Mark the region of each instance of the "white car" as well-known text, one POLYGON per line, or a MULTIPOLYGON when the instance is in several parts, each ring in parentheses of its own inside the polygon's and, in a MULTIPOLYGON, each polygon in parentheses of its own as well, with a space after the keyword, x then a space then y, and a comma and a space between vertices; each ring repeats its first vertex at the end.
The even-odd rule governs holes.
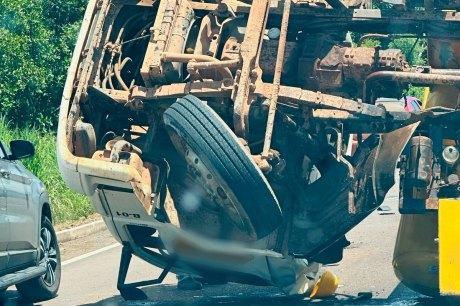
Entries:
POLYGON ((18 160, 34 156, 34 147, 30 142, 22 140, 13 140, 9 147, 0 141, 0 292, 4 291, 9 287, 15 285, 20 294, 26 299, 33 302, 47 300, 56 296, 60 284, 61 274, 61 265, 59 248, 57 238, 53 228, 49 197, 42 182, 24 167, 18 160))

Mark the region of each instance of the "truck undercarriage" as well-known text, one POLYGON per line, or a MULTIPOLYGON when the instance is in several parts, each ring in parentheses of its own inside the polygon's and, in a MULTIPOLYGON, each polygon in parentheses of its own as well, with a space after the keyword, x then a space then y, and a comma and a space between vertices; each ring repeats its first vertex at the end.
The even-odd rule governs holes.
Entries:
POLYGON ((394 170, 401 154, 401 212, 418 213, 437 209, 439 192, 458 197, 456 169, 458 157, 458 113, 455 109, 438 106, 414 113, 391 109, 375 102, 380 98, 400 98, 409 85, 459 87, 460 77, 457 48, 460 20, 454 9, 460 6, 459 1, 398 1, 385 4, 386 9, 375 9, 370 1, 271 1, 103 0, 90 1, 67 80, 59 122, 59 163, 64 179, 72 189, 88 195, 114 235, 125 247, 118 287, 123 287, 131 253, 165 269, 204 276, 218 273, 223 279, 254 283, 277 283, 248 267, 260 266, 266 259, 305 259, 311 263, 333 263, 341 260, 343 248, 349 244, 344 235, 379 206, 394 183, 394 170), (357 33, 362 41, 368 38, 414 37, 445 48, 428 54, 429 66, 410 66, 401 50, 356 46, 350 38, 349 32, 357 33), (447 152, 444 139, 453 140, 447 152), (357 140, 357 150, 352 149, 352 138, 357 140))

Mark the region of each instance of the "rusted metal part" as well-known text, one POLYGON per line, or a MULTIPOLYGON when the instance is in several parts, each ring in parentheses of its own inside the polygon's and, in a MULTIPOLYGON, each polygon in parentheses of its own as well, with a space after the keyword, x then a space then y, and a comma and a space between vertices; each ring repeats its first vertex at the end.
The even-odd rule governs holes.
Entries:
MULTIPOLYGON (((434 167, 433 175, 438 178, 431 181, 429 186, 414 186, 410 181, 406 165, 408 164, 402 163, 403 167, 400 172, 400 193, 399 210, 401 214, 424 214, 428 212, 435 212, 439 207, 439 199, 443 197, 439 197, 440 185, 440 180, 441 174, 438 167, 434 167)), ((453 194, 452 197, 456 197, 453 194)))
MULTIPOLYGON (((304 28, 308 32, 313 33, 327 29, 348 28, 358 32, 369 32, 385 34, 407 34, 407 27, 422 29, 434 37, 459 37, 460 22, 460 16, 454 12, 442 11, 434 11, 430 12, 424 11, 381 10, 370 9, 336 10, 304 8, 298 8, 292 11, 291 16, 293 16, 292 24, 296 26, 304 28), (386 26, 391 23, 391 27, 386 26)), ((279 12, 271 12, 271 15, 279 14, 279 12)))
MULTIPOLYGON (((430 210, 434 211, 439 209, 439 199, 437 198, 433 198, 431 197, 426 200, 425 209, 426 210, 430 210)), ((425 210, 424 212, 426 212, 425 210)))
POLYGON ((375 38, 380 39, 384 39, 389 38, 389 35, 387 34, 365 34, 367 35, 363 35, 359 40, 357 44, 358 47, 360 47, 364 41, 364 40, 372 38, 375 39, 375 38))
POLYGON ((152 7, 158 0, 112 0, 112 3, 115 5, 119 5, 123 4, 128 5, 134 5, 144 7, 144 6, 148 7, 152 7))
POLYGON ((233 60, 220 60, 222 61, 217 60, 208 62, 200 62, 192 63, 194 62, 189 62, 188 67, 188 69, 196 70, 203 69, 208 69, 229 68, 233 68, 237 67, 240 63, 240 59, 235 59, 233 60))
MULTIPOLYGON (((275 67, 273 64, 276 60, 277 53, 279 44, 277 40, 264 40, 259 60, 260 67, 265 75, 274 75, 275 67)), ((299 52, 299 43, 297 42, 287 41, 285 50, 282 77, 292 77, 296 74, 299 65, 297 57, 299 52)), ((239 59, 240 44, 236 38, 237 37, 230 37, 225 43, 222 53, 222 60, 239 59)))
POLYGON ((229 68, 233 68, 238 67, 240 63, 240 59, 235 59, 233 60, 223 60, 221 61, 217 60, 210 62, 201 62, 199 63, 189 62, 187 66, 187 70, 192 76, 196 75, 200 76, 200 80, 201 79, 209 77, 206 73, 207 70, 213 70, 219 73, 222 80, 227 79, 233 82, 233 75, 229 68))
POLYGON ((349 214, 353 214, 354 215, 360 213, 362 208, 362 205, 357 206, 357 202, 355 198, 355 171, 356 171, 352 164, 345 158, 341 155, 338 160, 348 167, 348 178, 349 182, 348 191, 348 210, 349 214))
POLYGON ((427 48, 428 54, 428 62, 431 67, 438 69, 459 69, 460 67, 459 61, 460 55, 460 41, 451 39, 428 39, 428 44, 427 48))
POLYGON ((222 79, 233 79, 233 76, 231 72, 228 67, 236 66, 239 62, 230 61, 232 62, 224 61, 222 62, 217 59, 213 57, 208 55, 194 54, 190 54, 176 53, 166 52, 161 55, 164 62, 173 62, 188 63, 187 68, 190 73, 198 73, 194 70, 198 69, 196 65, 197 65, 203 69, 215 69, 219 71, 222 79), (207 64, 201 64, 203 63, 209 63, 207 64))
POLYGON ((234 127, 236 135, 244 138, 247 133, 247 124, 249 107, 253 99, 254 85, 257 79, 262 76, 257 72, 258 64, 258 58, 261 51, 262 41, 269 11, 268 0, 258 0, 252 4, 248 20, 245 37, 240 50, 240 54, 242 61, 242 67, 240 72, 237 76, 237 84, 233 92, 234 108, 234 127))
POLYGON ((348 231, 348 227, 363 219, 381 204, 375 202, 371 178, 372 172, 372 165, 376 158, 375 154, 378 141, 374 136, 366 140, 360 147, 352 164, 354 179, 350 178, 349 166, 334 159, 323 168, 319 179, 307 186, 296 186, 297 201, 294 207, 289 239, 289 253, 302 254, 307 258, 317 253, 327 247, 323 240, 335 241, 348 231), (354 213, 350 213, 350 206, 360 208, 354 213), (352 192, 354 195, 355 204, 350 201, 352 192), (335 218, 341 222, 333 222, 335 218), (337 183, 331 185, 332 180, 337 183))
MULTIPOLYGON (((448 23, 460 21, 460 16, 454 11, 444 10, 424 11, 416 10, 412 11, 388 9, 384 10, 380 10, 365 8, 354 8, 333 10, 316 6, 297 5, 292 7, 291 13, 293 25, 304 24, 310 26, 317 26, 321 28, 319 24, 336 28, 344 26, 352 26, 359 32, 367 32, 380 33, 384 31, 389 31, 395 33, 407 33, 407 26, 413 26, 422 29, 429 30, 429 28, 435 28, 440 26, 439 21, 448 23), (393 26, 389 29, 381 26, 390 22, 393 26), (363 26, 362 21, 369 21, 369 23, 363 26)), ((222 1, 232 8, 232 11, 238 14, 249 14, 252 5, 240 1, 231 1, 222 1)), ((199 10, 211 12, 217 10, 218 4, 212 3, 190 2, 194 10, 199 10)), ((279 6, 270 7, 270 15, 279 18, 283 13, 283 8, 279 6)), ((151 7, 152 0, 131 0, 132 4, 137 4, 151 7)), ((459 27, 455 26, 450 31, 442 33, 438 32, 439 37, 447 33, 451 36, 457 35, 454 29, 459 27)), ((433 35, 437 35, 434 31, 433 35)))
POLYGON ((334 109, 313 109, 312 114, 313 118, 321 119, 344 120, 355 118, 349 111, 338 110, 334 109))
POLYGON ((97 11, 100 14, 94 14, 93 18, 95 23, 94 29, 95 35, 91 38, 91 42, 86 44, 85 48, 82 52, 77 73, 78 79, 78 83, 72 84, 73 86, 77 85, 77 88, 75 92, 75 98, 71 105, 68 118, 65 129, 66 131, 66 140, 68 148, 73 148, 72 142, 74 126, 79 118, 80 108, 80 100, 87 87, 88 82, 95 60, 93 57, 97 48, 100 48, 101 40, 104 35, 110 35, 110 32, 106 33, 102 31, 109 9, 109 5, 110 1, 105 0, 97 11))
MULTIPOLYGON (((442 110, 437 114, 433 113, 422 122, 419 127, 416 134, 411 140, 410 145, 401 157, 400 166, 400 196, 399 209, 401 214, 424 214, 436 212, 439 207, 439 200, 445 198, 457 198, 460 194, 458 174, 458 168, 443 157, 443 153, 448 148, 455 143, 456 136, 459 129, 459 110, 443 113, 442 110)), ((446 96, 442 96, 437 105, 448 105, 449 101, 446 96)), ((454 97, 450 96, 455 99, 457 98, 457 92, 454 97)), ((436 109, 435 105, 432 109, 436 109)))
MULTIPOLYGON (((132 5, 134 5, 144 7, 152 7, 155 3, 159 1, 160 0, 115 0, 111 1, 115 4, 132 5)), ((218 4, 214 3, 192 2, 191 0, 188 0, 193 8, 194 10, 209 11, 213 11, 217 10, 218 6, 218 4)), ((246 7, 250 6, 250 5, 237 1, 229 0, 225 0, 222 2, 230 2, 237 7, 246 7)), ((242 11, 238 8, 238 12, 242 11)), ((246 12, 250 9, 246 9, 245 12, 246 12)))
POLYGON ((104 97, 110 101, 114 103, 126 104, 130 99, 130 92, 128 91, 122 90, 118 90, 106 89, 93 86, 92 86, 88 88, 88 92, 90 95, 94 95, 102 97, 104 97))
POLYGON ((129 181, 136 196, 142 204, 147 213, 151 214, 153 206, 153 199, 157 195, 153 193, 153 186, 156 186, 158 182, 159 170, 157 166, 147 162, 143 162, 138 154, 130 152, 124 151, 120 154, 119 159, 115 162, 112 161, 112 157, 111 150, 107 150, 96 151, 90 161, 103 161, 109 164, 114 164, 127 165, 131 167, 135 170, 138 179, 129 181))
POLYGON ((80 119, 75 123, 74 134, 74 151, 76 156, 90 158, 96 150, 96 137, 95 133, 94 128, 90 123, 85 123, 80 119))
POLYGON ((376 153, 376 160, 373 166, 372 179, 376 201, 379 203, 383 202, 385 196, 388 191, 395 183, 394 179, 396 163, 404 148, 420 123, 417 122, 387 134, 381 135, 381 140, 376 153))
POLYGON ((178 98, 188 94, 192 94, 198 97, 230 97, 233 87, 233 81, 228 79, 221 81, 208 81, 200 82, 178 83, 170 85, 163 85, 146 88, 148 87, 135 86, 128 91, 105 89, 94 87, 90 87, 90 92, 99 95, 108 99, 112 102, 117 104, 121 104, 134 109, 143 109, 143 101, 147 102, 155 100, 170 99, 178 98))
MULTIPOLYGON (((279 95, 279 102, 304 105, 308 107, 319 108, 327 108, 346 111, 365 115, 367 114, 375 117, 379 116, 383 118, 385 115, 385 110, 381 108, 349 99, 347 99, 337 96, 325 94, 308 90, 304 90, 296 87, 282 86, 281 85, 279 95)), ((267 96, 266 92, 271 92, 272 84, 265 83, 257 88, 256 93, 262 96, 267 96)))
POLYGON ((130 99, 138 99, 147 101, 152 100, 159 100, 167 98, 178 98, 188 94, 192 94, 198 97, 229 97, 233 87, 233 82, 226 80, 224 81, 213 81, 197 82, 173 84, 149 88, 137 86, 132 89, 131 92, 130 99))
POLYGON ((149 43, 141 70, 141 74, 144 81, 148 86, 157 83, 163 83, 169 81, 178 81, 181 72, 180 69, 181 65, 168 63, 166 65, 161 60, 161 53, 168 52, 181 53, 184 48, 186 37, 194 16, 194 12, 188 0, 179 0, 179 6, 176 0, 161 0, 160 4, 153 28, 151 38, 149 43))
POLYGON ((129 88, 125 83, 121 76, 121 72, 124 67, 131 59, 130 58, 126 58, 120 63, 122 64, 116 63, 114 69, 114 73, 119 83, 124 90, 128 90, 129 88))
POLYGON ((174 200, 172 198, 171 193, 167 187, 166 189, 166 196, 164 202, 164 209, 168 219, 170 223, 174 225, 179 228, 181 227, 181 224, 178 212, 174 204, 174 200))
POLYGON ((178 52, 179 53, 167 52, 163 52, 160 56, 163 62, 176 62, 187 63, 191 61, 200 62, 216 62, 219 60, 209 55, 197 54, 186 54, 178 52))
POLYGON ((158 184, 160 173, 159 166, 155 165, 144 161, 141 174, 141 182, 131 182, 131 185, 136 196, 142 204, 144 208, 148 214, 152 214, 154 200, 159 197, 159 194, 153 192, 152 188, 158 184))
POLYGON ((217 53, 221 37, 219 33, 223 25, 219 23, 218 18, 215 14, 210 13, 206 16, 202 20, 199 32, 199 36, 197 39, 194 50, 194 54, 198 54, 199 55, 203 54, 214 57, 217 53))
POLYGON ((284 4, 284 8, 281 27, 281 30, 275 67, 273 86, 270 98, 269 113, 268 112, 267 126, 265 136, 264 145, 262 153, 262 157, 268 158, 270 149, 272 136, 275 117, 276 111, 276 106, 278 98, 280 87, 281 77, 283 69, 286 44, 289 21, 290 10, 291 4, 291 0, 285 0, 284 4))
POLYGON ((212 14, 207 14, 203 19, 200 26, 199 32, 199 36, 197 39, 194 50, 194 54, 205 54, 209 56, 214 56, 217 52, 218 44, 217 40, 220 38, 218 34, 221 26, 218 21, 216 15, 212 14))
MULTIPOLYGON (((143 102, 165 99, 178 98, 188 94, 192 94, 198 97, 231 97, 233 82, 228 79, 223 81, 212 81, 181 83, 151 87, 134 86, 130 91, 109 90, 93 87, 92 91, 96 92, 111 99, 114 103, 119 103, 136 108, 141 108, 143 102)), ((340 97, 302 89, 294 87, 280 86, 279 101, 281 103, 298 107, 299 105, 314 108, 313 112, 314 116, 318 118, 345 119, 349 118, 355 114, 359 114, 384 119, 386 111, 383 108, 340 97)), ((266 97, 271 92, 273 84, 262 83, 257 89, 255 94, 266 97)))
POLYGON ((435 85, 456 86, 460 86, 460 76, 458 75, 437 74, 431 73, 403 72, 383 71, 379 71, 369 75, 366 79, 364 83, 363 90, 363 101, 370 103, 374 103, 371 100, 371 95, 372 87, 371 85, 377 82, 384 82, 409 83, 419 85, 435 85))
POLYGON ((460 76, 460 69, 430 69, 430 73, 444 75, 453 75, 460 76))
POLYGON ((360 97, 362 85, 367 76, 373 72, 381 70, 402 71, 409 69, 408 64, 402 51, 397 49, 380 50, 376 48, 359 47, 355 48, 337 46, 333 46, 327 55, 315 63, 312 68, 314 72, 314 76, 320 90, 340 90, 352 97, 356 96, 360 97))
MULTIPOLYGON (((133 87, 130 91, 110 90, 106 90, 94 87, 92 90, 108 97, 117 103, 125 104, 130 101, 135 100, 145 101, 154 100, 168 99, 181 97, 187 94, 192 94, 198 97, 230 97, 233 86, 233 82, 228 80, 222 81, 212 81, 181 83, 151 87, 150 88, 138 86, 133 87)), ((290 105, 303 105, 307 107, 329 109, 337 113, 338 118, 340 118, 341 110, 344 115, 348 116, 352 113, 360 114, 384 118, 385 114, 385 110, 379 107, 340 97, 302 89, 296 87, 280 86, 279 98, 279 102, 290 105)), ((272 89, 273 84, 262 83, 254 93, 267 98, 272 89)))
POLYGON ((333 127, 329 127, 326 129, 335 133, 336 139, 336 158, 337 162, 341 163, 347 167, 348 171, 348 180, 350 181, 348 191, 348 210, 350 214, 356 214, 360 212, 360 207, 356 207, 355 194, 355 189, 354 191, 355 185, 354 183, 355 179, 355 169, 351 163, 344 157, 342 153, 343 145, 343 133, 340 129, 333 127))
MULTIPOLYGON (((275 67, 272 63, 276 62, 276 58, 278 50, 279 43, 275 40, 264 40, 260 57, 259 63, 261 68, 266 75, 274 75, 275 71, 275 67)), ((293 74, 297 74, 298 62, 297 55, 299 52, 299 46, 298 42, 287 41, 286 43, 284 55, 283 60, 284 61, 283 65, 282 76, 283 78, 288 77, 292 78, 293 74)))
POLYGON ((241 1, 233 0, 222 0, 219 4, 211 3, 206 3, 192 2, 192 5, 195 10, 216 11, 223 10, 223 9, 218 8, 224 6, 231 10, 235 13, 249 13, 249 12, 251 8, 251 4, 248 4, 241 1))

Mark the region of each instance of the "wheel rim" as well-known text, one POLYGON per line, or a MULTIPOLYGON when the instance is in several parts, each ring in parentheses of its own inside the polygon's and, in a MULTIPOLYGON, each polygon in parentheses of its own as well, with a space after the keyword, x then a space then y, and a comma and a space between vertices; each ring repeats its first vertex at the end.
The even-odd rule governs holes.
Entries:
POLYGON ((213 202, 222 208, 237 227, 251 237, 254 235, 254 230, 248 217, 244 212, 239 210, 236 204, 237 201, 230 191, 225 187, 225 183, 219 180, 216 176, 212 168, 206 166, 199 155, 193 151, 191 147, 183 143, 184 152, 182 153, 185 158, 188 168, 188 170, 192 177, 195 183, 199 184, 207 193, 209 198, 211 198, 213 202))
POLYGON ((48 286, 54 286, 56 279, 56 271, 58 263, 56 247, 56 241, 50 230, 46 227, 42 227, 40 235, 40 264, 46 268, 46 273, 42 277, 44 283, 48 286))

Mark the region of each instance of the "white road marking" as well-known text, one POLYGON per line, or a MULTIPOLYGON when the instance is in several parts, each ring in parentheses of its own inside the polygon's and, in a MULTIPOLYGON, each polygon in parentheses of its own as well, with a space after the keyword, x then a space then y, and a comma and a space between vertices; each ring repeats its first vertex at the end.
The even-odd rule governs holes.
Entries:
POLYGON ((61 266, 65 266, 72 263, 82 260, 97 254, 102 253, 117 247, 121 246, 121 244, 117 243, 110 245, 105 247, 88 253, 72 258, 61 263, 61 266))

